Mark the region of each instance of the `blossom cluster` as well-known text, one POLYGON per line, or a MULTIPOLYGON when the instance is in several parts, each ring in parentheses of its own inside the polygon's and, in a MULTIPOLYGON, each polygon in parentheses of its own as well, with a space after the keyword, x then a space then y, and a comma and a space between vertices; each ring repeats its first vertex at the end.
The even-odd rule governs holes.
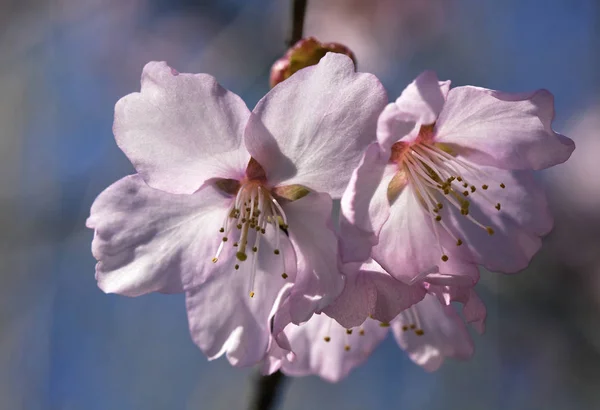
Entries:
POLYGON ((553 96, 545 90, 515 95, 471 86, 452 88, 430 71, 420 75, 390 104, 385 89, 374 75, 356 72, 351 57, 328 52, 316 65, 299 70, 269 91, 251 112, 240 97, 219 85, 211 75, 179 73, 162 62, 151 62, 143 69, 141 91, 123 97, 115 106, 114 132, 116 141, 137 171, 111 185, 95 199, 87 225, 95 231, 92 246, 98 284, 104 292, 135 296, 152 292, 185 293, 191 337, 210 360, 225 355, 234 367, 260 364, 265 374, 280 370, 289 375, 315 374, 335 382, 367 358, 389 331, 413 361, 429 371, 437 369, 447 357, 466 359, 474 352, 468 325, 483 333, 486 311, 475 291, 480 266, 494 272, 515 273, 527 266, 553 225, 544 194, 532 172, 567 161, 575 146, 571 140, 553 131, 553 96))

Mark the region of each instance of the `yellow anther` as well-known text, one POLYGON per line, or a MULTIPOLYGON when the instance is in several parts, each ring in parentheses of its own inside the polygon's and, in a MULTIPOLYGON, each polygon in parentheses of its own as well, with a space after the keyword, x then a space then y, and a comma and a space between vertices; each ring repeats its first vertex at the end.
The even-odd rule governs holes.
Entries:
POLYGON ((424 335, 424 331, 421 329, 416 329, 414 333, 418 336, 422 336, 424 335))
POLYGON ((287 279, 288 277, 289 276, 285 273, 282 273, 281 277, 284 279, 287 279))
POLYGON ((329 336, 325 336, 324 339, 325 342, 330 342, 331 338, 329 336))
POLYGON ((499 203, 498 202, 495 206, 495 207, 499 212, 501 209, 501 204, 499 203))
POLYGON ((379 326, 382 327, 384 327, 385 328, 390 326, 390 323, 386 322, 380 322, 379 326))
POLYGON ((449 258, 447 255, 443 254, 441 258, 442 261, 447 262, 449 258))
POLYGON ((245 261, 247 259, 247 255, 243 252, 237 252, 236 255, 237 259, 241 261, 245 261))
POLYGON ((493 235, 494 233, 494 232, 493 228, 489 227, 486 227, 486 230, 489 235, 493 235))
POLYGON ((461 239, 457 239, 456 246, 460 246, 464 243, 463 242, 461 239))
POLYGON ((252 291, 250 291, 249 295, 252 299, 254 297, 255 293, 252 291))
POLYGON ((212 259, 213 264, 214 262, 215 264, 218 260, 218 258, 214 257, 212 259))

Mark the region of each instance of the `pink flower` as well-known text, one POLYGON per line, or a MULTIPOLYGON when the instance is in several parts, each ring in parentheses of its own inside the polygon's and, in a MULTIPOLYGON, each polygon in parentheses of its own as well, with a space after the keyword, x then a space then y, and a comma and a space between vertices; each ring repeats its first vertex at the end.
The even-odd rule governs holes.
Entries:
POLYGON ((122 98, 115 107, 114 133, 118 144, 132 162, 139 174, 123 178, 101 193, 93 204, 87 226, 95 230, 92 251, 98 262, 95 273, 101 290, 132 296, 148 293, 185 291, 192 338, 211 360, 225 353, 232 364, 242 366, 261 361, 270 341, 270 321, 285 304, 285 319, 299 323, 326 306, 340 293, 343 283, 337 267, 337 240, 330 226, 332 197, 340 197, 349 179, 348 170, 356 166, 365 147, 374 140, 377 116, 387 101, 381 83, 372 75, 355 73, 352 60, 340 54, 329 54, 316 66, 306 68, 271 90, 251 113, 239 97, 221 87, 212 76, 204 74, 180 74, 163 63, 149 63, 143 70, 141 91, 122 98))
POLYGON ((450 81, 440 82, 433 72, 425 72, 406 88, 400 97, 385 108, 378 121, 378 142, 369 146, 342 199, 342 237, 346 239, 342 247, 342 257, 345 262, 366 260, 372 252, 372 257, 391 275, 407 283, 412 283, 424 273, 439 270, 440 275, 463 270, 470 264, 479 264, 493 271, 511 273, 524 269, 541 245, 540 237, 550 232, 552 221, 543 191, 535 182, 531 170, 538 170, 566 161, 574 149, 574 142, 551 129, 554 114, 552 94, 544 90, 526 94, 510 94, 468 86, 450 89, 450 81), (449 265, 448 261, 463 265, 464 269, 449 265))
POLYGON ((388 275, 376 262, 369 260, 357 268, 352 264, 345 269, 347 283, 342 293, 334 303, 324 311, 328 314, 315 315, 303 325, 288 324, 279 338, 284 343, 272 344, 269 354, 263 362, 262 372, 269 374, 279 369, 288 375, 299 376, 314 374, 332 382, 338 381, 363 362, 384 338, 390 326, 400 347, 405 350, 413 361, 428 371, 436 371, 447 357, 467 360, 474 352, 473 342, 465 326, 465 321, 473 325, 479 333, 483 333, 486 310, 473 288, 478 279, 478 269, 448 277, 435 273, 427 275, 419 282, 411 286, 404 284, 388 275), (452 301, 461 303, 464 321, 455 310, 452 301), (291 353, 279 347, 286 344, 291 353))

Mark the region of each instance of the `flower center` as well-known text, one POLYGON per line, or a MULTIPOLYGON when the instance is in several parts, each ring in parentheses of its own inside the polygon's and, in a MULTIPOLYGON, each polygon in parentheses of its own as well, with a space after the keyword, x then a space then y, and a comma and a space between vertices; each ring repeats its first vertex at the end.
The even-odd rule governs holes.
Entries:
MULTIPOLYGON (((453 156, 446 147, 439 144, 434 144, 429 138, 419 138, 414 144, 409 144, 402 142, 395 143, 392 147, 392 154, 390 160, 397 163, 399 171, 390 183, 388 190, 388 196, 393 200, 391 191, 397 195, 405 183, 411 184, 424 211, 430 216, 441 254, 442 261, 449 261, 441 246, 438 229, 443 229, 453 237, 457 246, 463 245, 463 240, 453 234, 444 221, 440 212, 446 204, 457 208, 464 217, 490 235, 494 234, 493 228, 482 224, 469 213, 471 202, 469 198, 477 195, 500 212, 501 204, 493 201, 483 192, 489 189, 489 184, 476 185, 465 177, 465 174, 480 175, 492 181, 488 174, 467 162, 453 156)), ((505 183, 498 183, 501 188, 506 188, 505 183)))
POLYGON ((261 240, 269 228, 273 230, 275 238, 274 254, 280 257, 282 269, 282 278, 286 280, 288 276, 285 272, 285 258, 283 252, 283 247, 280 247, 280 237, 288 228, 286 215, 279 203, 270 192, 260 181, 252 180, 241 183, 237 192, 236 196, 227 212, 219 232, 223 235, 220 244, 212 261, 217 264, 221 253, 231 237, 239 238, 231 244, 236 250, 236 258, 238 263, 234 264, 234 269, 239 270, 240 264, 251 263, 249 291, 250 298, 255 296, 254 287, 258 256, 261 246, 261 240), (251 257, 249 262, 248 253, 251 257))

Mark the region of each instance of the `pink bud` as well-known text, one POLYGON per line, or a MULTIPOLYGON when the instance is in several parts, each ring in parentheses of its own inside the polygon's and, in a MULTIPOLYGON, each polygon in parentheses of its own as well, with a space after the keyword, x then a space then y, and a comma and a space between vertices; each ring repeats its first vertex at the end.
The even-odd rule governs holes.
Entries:
POLYGON ((271 68, 270 85, 272 87, 285 80, 297 71, 308 66, 316 65, 327 52, 331 52, 344 54, 350 57, 356 65, 356 59, 353 52, 347 47, 338 43, 322 43, 313 37, 309 37, 300 40, 285 53, 285 55, 276 61, 271 68))

